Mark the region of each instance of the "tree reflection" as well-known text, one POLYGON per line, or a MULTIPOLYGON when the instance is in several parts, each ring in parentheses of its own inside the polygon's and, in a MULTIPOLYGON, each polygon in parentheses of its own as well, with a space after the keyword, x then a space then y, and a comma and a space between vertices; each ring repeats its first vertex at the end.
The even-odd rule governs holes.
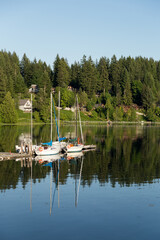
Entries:
MULTIPOLYGON (((81 177, 81 184, 84 188, 86 186, 91 186, 94 181, 98 181, 102 185, 108 182, 114 187, 117 182, 121 186, 129 186, 133 184, 137 184, 152 183, 154 179, 160 178, 160 128, 154 126, 150 127, 136 126, 131 126, 123 127, 125 126, 103 127, 98 126, 96 127, 89 127, 87 126, 83 128, 84 130, 84 137, 86 144, 97 144, 97 151, 86 152, 84 155, 83 169, 81 177)), ((20 181, 25 189, 26 184, 30 181, 30 170, 27 164, 22 166, 22 162, 10 161, 0 162, 0 189, 3 190, 11 188, 15 188, 20 181)), ((81 168, 81 163, 78 159, 74 160, 75 159, 70 160, 64 159, 60 165, 59 184, 66 184, 68 176, 76 180, 81 168)), ((20 132, 19 128, 14 126, 15 127, 8 127, 0 128, 0 144, 1 150, 8 151, 8 149, 13 147, 18 138, 20 132)), ((33 184, 46 177, 50 172, 50 168, 48 167, 43 168, 38 162, 33 161, 32 170, 32 180, 33 184)), ((36 126, 34 129, 34 141, 39 143, 48 139, 50 129, 48 125, 44 126, 36 126)), ((57 161, 53 165, 53 181, 56 182, 57 170, 57 161)), ((63 136, 67 135, 69 131, 68 127, 63 127, 63 136)), ((28 131, 26 127, 26 132, 28 131)))

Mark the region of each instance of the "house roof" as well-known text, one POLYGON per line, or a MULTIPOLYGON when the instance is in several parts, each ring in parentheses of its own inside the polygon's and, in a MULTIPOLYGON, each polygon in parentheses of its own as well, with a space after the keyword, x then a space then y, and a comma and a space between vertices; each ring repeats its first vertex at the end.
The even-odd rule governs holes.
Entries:
POLYGON ((36 88, 39 87, 35 84, 32 84, 31 87, 32 88, 36 88))
POLYGON ((19 106, 25 105, 26 103, 29 99, 20 99, 19 102, 19 106))

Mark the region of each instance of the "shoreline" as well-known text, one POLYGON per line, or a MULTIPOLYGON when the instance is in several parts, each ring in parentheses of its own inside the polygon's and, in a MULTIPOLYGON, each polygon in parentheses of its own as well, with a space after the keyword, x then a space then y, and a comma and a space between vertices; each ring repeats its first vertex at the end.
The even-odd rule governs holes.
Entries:
MULTIPOLYGON (((116 125, 125 125, 123 124, 130 125, 160 125, 160 122, 143 121, 136 121, 138 122, 134 121, 133 122, 125 121, 81 121, 81 124, 84 125, 94 125, 92 124, 99 125, 105 125, 109 126, 116 125)), ((20 123, 0 123, 0 126, 30 126, 31 124, 31 123, 27 122, 20 122, 22 123, 18 122, 20 123)), ((71 125, 71 123, 75 124, 75 121, 65 121, 61 120, 61 125, 71 125)), ((32 121, 32 125, 50 125, 50 123, 42 123, 44 122, 38 123, 33 122, 32 121)), ((56 125, 54 122, 53 125, 56 125)), ((79 122, 78 123, 79 125, 79 122)))

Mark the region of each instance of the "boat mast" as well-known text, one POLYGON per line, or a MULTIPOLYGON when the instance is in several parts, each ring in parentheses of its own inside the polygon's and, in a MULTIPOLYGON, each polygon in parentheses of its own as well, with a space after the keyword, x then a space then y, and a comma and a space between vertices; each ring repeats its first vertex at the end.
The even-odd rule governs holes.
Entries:
POLYGON ((51 142, 52 140, 52 91, 51 93, 51 142))
POLYGON ((79 116, 80 128, 81 134, 82 144, 84 144, 83 134, 82 130, 82 126, 81 121, 80 112, 78 103, 78 99, 77 97, 77 101, 78 111, 79 116))
POLYGON ((57 131, 58 139, 59 142, 59 132, 57 120, 56 115, 55 107, 54 102, 52 97, 52 101, 54 110, 55 119, 57 131))
POLYGON ((77 101, 78 103, 77 98, 77 94, 76 96, 76 139, 78 137, 77 128, 77 101))
POLYGON ((32 154, 32 92, 31 94, 31 143, 30 150, 32 154))
POLYGON ((59 133, 60 135, 60 90, 59 92, 58 105, 58 123, 59 133))

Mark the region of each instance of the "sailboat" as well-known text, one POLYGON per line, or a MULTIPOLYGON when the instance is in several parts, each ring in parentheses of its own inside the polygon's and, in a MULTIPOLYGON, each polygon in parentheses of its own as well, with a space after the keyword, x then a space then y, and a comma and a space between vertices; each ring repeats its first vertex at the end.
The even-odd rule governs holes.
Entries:
POLYGON ((67 153, 81 152, 84 146, 83 142, 84 144, 82 129, 80 114, 78 103, 78 99, 76 94, 76 137, 77 141, 78 140, 75 144, 71 144, 71 143, 66 146, 66 149, 67 153), (78 139, 77 138, 77 111, 78 109, 79 119, 80 127, 81 135, 82 143, 79 142, 79 138, 78 139))
MULTIPOLYGON (((60 150, 60 144, 53 144, 52 139, 52 101, 54 105, 54 103, 52 97, 52 92, 51 94, 51 141, 46 143, 42 143, 42 145, 38 147, 35 151, 36 155, 39 156, 54 155, 55 155, 59 154, 60 150)), ((59 138, 59 135, 57 122, 56 120, 56 124, 58 135, 59 138)), ((56 119, 56 113, 55 115, 55 121, 56 119)))
POLYGON ((55 109, 54 102, 52 98, 54 112, 56 125, 58 138, 58 141, 56 141, 52 142, 52 146, 53 146, 59 149, 60 153, 66 146, 66 142, 61 142, 67 138, 65 137, 60 137, 59 130, 60 132, 60 92, 59 90, 58 105, 58 124, 57 121, 55 109))
POLYGON ((46 146, 43 146, 39 147, 39 148, 35 150, 36 155, 39 156, 54 155, 60 154, 59 153, 59 149, 55 147, 46 146))
POLYGON ((83 144, 78 144, 78 143, 74 145, 72 144, 67 145, 66 149, 67 147, 67 153, 70 153, 81 152, 83 148, 83 144))
MULTIPOLYGON (((45 155, 55 155, 61 152, 63 148, 67 147, 66 146, 66 142, 61 142, 66 139, 65 137, 61 138, 60 139, 59 132, 59 127, 57 121, 55 109, 54 102, 52 96, 52 92, 51 95, 51 141, 46 143, 42 143, 42 147, 41 145, 37 150, 35 150, 36 155, 44 156, 45 155), (52 139, 52 104, 53 106, 55 119, 57 132, 58 137, 58 141, 54 141, 53 143, 52 139)), ((60 108, 60 91, 59 93, 59 110, 60 108)), ((60 115, 59 118, 60 120, 60 115)))

